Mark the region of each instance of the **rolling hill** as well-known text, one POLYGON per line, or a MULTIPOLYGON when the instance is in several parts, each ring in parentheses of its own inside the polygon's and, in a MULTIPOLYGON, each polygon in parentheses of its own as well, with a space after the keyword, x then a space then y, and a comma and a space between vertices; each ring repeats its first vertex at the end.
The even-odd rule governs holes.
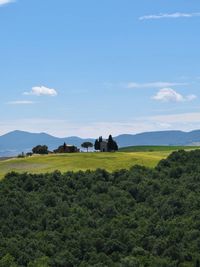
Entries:
POLYGON ((77 172, 78 171, 94 170, 99 169, 104 169, 110 172, 115 171, 119 169, 128 169, 135 165, 139 165, 151 167, 155 167, 160 160, 167 157, 170 153, 167 151, 160 152, 149 152, 127 153, 122 152, 112 153, 71 153, 51 155, 41 155, 43 156, 36 155, 31 157, 23 158, 16 158, 5 160, 0 161, 0 179, 4 177, 7 172, 15 171, 21 173, 25 172, 34 173, 43 173, 52 172, 58 170, 62 172, 71 171, 77 172))
POLYGON ((80 171, 103 169, 110 172, 115 171, 119 169, 128 169, 135 165, 139 165, 149 167, 151 168, 156 166, 159 161, 166 158, 170 154, 175 151, 181 150, 185 150, 189 151, 198 149, 200 147, 180 146, 136 146, 119 149, 119 152, 113 153, 71 153, 59 154, 39 155, 35 155, 31 157, 19 158, 0 158, 0 179, 4 177, 6 173, 13 171, 21 173, 25 172, 34 173, 41 173, 52 172, 58 170, 62 172, 71 171, 75 172, 80 171))

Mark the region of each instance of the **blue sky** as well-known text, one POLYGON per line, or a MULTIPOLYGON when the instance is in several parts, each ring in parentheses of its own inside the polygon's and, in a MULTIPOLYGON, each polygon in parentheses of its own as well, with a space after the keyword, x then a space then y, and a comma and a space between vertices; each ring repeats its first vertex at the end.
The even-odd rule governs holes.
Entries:
POLYGON ((199 50, 200 38, 199 32, 200 22, 200 2, 195 0, 177 0, 173 1, 153 0, 103 0, 99 1, 89 0, 57 0, 18 0, 14 1, 0 0, 0 131, 0 135, 16 129, 34 132, 46 132, 59 136, 67 136, 76 135, 84 137, 95 137, 100 135, 128 133, 135 133, 147 131, 178 129, 187 131, 200 128, 200 54, 199 50))

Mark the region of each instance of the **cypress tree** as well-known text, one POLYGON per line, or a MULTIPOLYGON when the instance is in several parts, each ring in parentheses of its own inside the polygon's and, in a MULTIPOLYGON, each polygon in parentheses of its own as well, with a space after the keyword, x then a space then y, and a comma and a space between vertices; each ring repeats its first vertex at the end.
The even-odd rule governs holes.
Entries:
POLYGON ((112 135, 109 135, 108 142, 108 151, 117 151, 118 150, 118 146, 116 142, 113 140, 112 135))
POLYGON ((116 141, 113 141, 113 145, 114 151, 118 151, 118 149, 119 149, 116 141))
POLYGON ((100 150, 100 141, 97 139, 96 138, 94 146, 95 150, 100 150))
POLYGON ((65 142, 64 141, 63 150, 66 151, 67 146, 65 142))
POLYGON ((113 151, 114 149, 114 147, 112 135, 109 135, 108 142, 108 151, 113 151))

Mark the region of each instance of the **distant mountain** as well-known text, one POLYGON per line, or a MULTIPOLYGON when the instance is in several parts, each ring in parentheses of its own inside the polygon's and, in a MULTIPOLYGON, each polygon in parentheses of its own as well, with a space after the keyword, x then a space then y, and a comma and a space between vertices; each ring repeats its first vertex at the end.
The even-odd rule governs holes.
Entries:
MULTIPOLYGON (((32 133, 21 131, 14 131, 7 134, 0 136, 0 156, 9 156, 16 155, 22 152, 22 151, 26 152, 30 151, 35 146, 39 144, 44 144, 48 146, 50 150, 54 149, 65 142, 70 145, 74 145, 78 147, 85 141, 89 141, 94 142, 94 139, 91 138, 85 139, 74 136, 75 137, 58 138, 45 133, 32 133)), ((148 132, 133 135, 127 134, 120 135, 114 138, 117 142, 120 147, 132 146, 137 145, 175 145, 193 145, 200 144, 200 130, 188 132, 178 131, 170 131, 148 132)))
POLYGON ((55 137, 45 133, 32 133, 21 131, 14 131, 1 136, 0 137, 0 156, 11 156, 16 155, 22 152, 26 152, 31 151, 34 146, 39 145, 44 145, 44 144, 48 146, 50 150, 54 150, 65 142, 69 145, 76 145, 74 146, 80 147, 83 142, 85 141, 89 141, 94 142, 94 140, 90 138, 86 139, 84 139, 77 137, 73 137, 61 138, 55 137))
POLYGON ((128 134, 117 136, 115 139, 118 143, 122 147, 138 145, 188 145, 193 143, 200 142, 200 130, 196 131, 188 132, 176 131, 168 131, 148 132, 142 133, 134 135, 128 134))

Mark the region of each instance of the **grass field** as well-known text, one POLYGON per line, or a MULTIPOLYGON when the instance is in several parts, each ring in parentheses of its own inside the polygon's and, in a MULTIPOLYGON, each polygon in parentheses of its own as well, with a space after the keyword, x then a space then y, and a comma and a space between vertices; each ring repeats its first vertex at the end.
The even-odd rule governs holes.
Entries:
POLYGON ((35 156, 27 158, 21 158, 5 160, 0 162, 0 179, 7 173, 11 171, 23 172, 38 173, 50 172, 55 170, 59 170, 65 172, 69 170, 73 171, 102 168, 107 170, 112 171, 123 168, 129 168, 134 165, 137 164, 153 167, 157 164, 160 159, 167 157, 168 152, 143 152, 133 153, 120 152, 116 153, 88 153, 66 154, 55 155, 39 156, 35 156))
MULTIPOLYGON (((156 166, 158 162, 162 159, 167 157, 172 151, 176 150, 183 149, 183 147, 132 147, 124 149, 127 152, 107 153, 85 153, 63 154, 51 155, 39 156, 35 156, 27 158, 19 158, 11 159, 0 161, 0 178, 3 178, 6 173, 13 171, 21 172, 40 173, 51 172, 55 170, 60 170, 61 172, 72 171, 85 170, 89 169, 94 170, 98 168, 102 168, 107 170, 112 171, 123 168, 129 168, 137 164, 152 167, 156 166)), ((187 147, 187 149, 193 149, 198 147, 187 147)))

